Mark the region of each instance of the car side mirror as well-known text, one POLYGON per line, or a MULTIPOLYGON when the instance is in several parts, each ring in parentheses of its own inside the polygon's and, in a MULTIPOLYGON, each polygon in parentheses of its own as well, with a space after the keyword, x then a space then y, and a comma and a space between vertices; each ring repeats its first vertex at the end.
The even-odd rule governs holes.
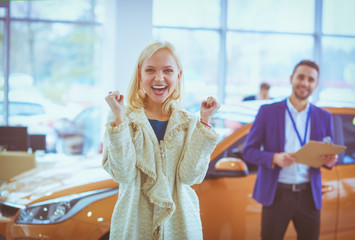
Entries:
POLYGON ((230 157, 226 157, 218 160, 215 165, 215 171, 219 173, 218 175, 220 176, 224 175, 227 176, 238 177, 243 176, 247 176, 249 172, 247 166, 243 160, 239 158, 230 157))

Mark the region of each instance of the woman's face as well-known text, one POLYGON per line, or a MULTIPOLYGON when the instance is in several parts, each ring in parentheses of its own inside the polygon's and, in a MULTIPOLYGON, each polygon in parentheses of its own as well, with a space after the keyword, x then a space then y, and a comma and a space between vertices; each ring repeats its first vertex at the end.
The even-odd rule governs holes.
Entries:
POLYGON ((141 72, 141 76, 142 86, 146 92, 146 93, 149 98, 147 103, 154 103, 163 104, 166 100, 173 92, 177 83, 180 79, 181 75, 181 72, 178 67, 175 59, 168 49, 160 49, 154 53, 151 57, 144 60, 142 65, 141 72))

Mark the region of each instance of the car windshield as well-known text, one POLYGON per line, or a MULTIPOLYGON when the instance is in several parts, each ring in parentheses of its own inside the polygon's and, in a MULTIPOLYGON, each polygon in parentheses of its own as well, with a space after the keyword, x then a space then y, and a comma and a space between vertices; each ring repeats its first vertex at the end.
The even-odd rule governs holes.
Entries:
POLYGON ((222 140, 246 124, 253 122, 259 106, 252 107, 248 104, 241 104, 237 105, 222 105, 221 107, 211 120, 211 124, 217 132, 221 136, 220 140, 222 140))
MULTIPOLYGON (((280 100, 282 99, 271 99, 267 100, 256 100, 250 101, 240 102, 233 104, 222 104, 219 110, 216 112, 211 121, 211 124, 215 129, 220 136, 220 140, 222 140, 246 124, 253 122, 258 111, 261 105, 265 104, 269 104, 280 100)), ((190 106, 186 107, 187 111, 198 115, 201 107, 201 103, 195 103, 190 106)))

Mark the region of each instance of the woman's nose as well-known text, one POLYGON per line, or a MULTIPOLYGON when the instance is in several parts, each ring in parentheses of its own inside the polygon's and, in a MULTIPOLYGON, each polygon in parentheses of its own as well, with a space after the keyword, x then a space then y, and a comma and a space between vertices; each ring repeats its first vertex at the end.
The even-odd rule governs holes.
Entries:
POLYGON ((157 72, 156 77, 155 75, 155 80, 159 81, 164 80, 164 77, 162 72, 157 72))

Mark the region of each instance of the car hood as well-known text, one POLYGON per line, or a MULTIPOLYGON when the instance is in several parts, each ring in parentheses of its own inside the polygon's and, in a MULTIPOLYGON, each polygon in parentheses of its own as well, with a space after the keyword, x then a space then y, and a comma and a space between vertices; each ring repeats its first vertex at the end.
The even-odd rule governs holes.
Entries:
POLYGON ((118 186, 104 170, 101 165, 102 157, 99 155, 90 157, 78 156, 73 157, 64 160, 58 159, 57 163, 47 165, 42 167, 38 167, 23 173, 11 179, 0 186, 0 201, 5 201, 11 203, 25 205, 58 197, 65 195, 88 191, 108 187, 116 187, 118 186))

